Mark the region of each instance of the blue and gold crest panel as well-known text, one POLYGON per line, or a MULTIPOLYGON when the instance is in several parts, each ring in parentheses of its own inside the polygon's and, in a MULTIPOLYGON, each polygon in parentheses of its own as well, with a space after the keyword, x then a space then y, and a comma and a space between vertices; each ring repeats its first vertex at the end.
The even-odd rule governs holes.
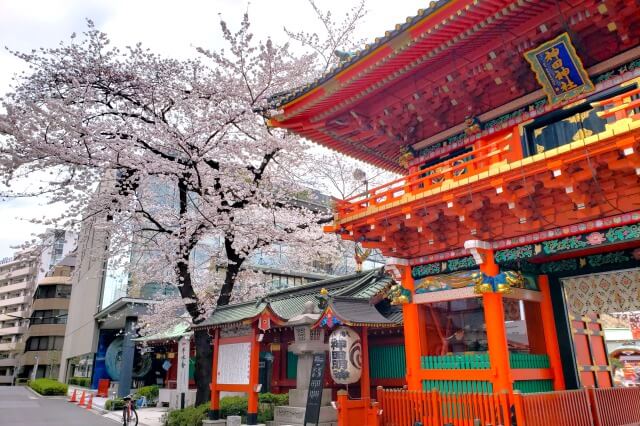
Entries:
POLYGON ((550 104, 554 104, 594 90, 594 86, 577 54, 568 34, 564 33, 554 39, 546 42, 536 48, 526 52, 525 57, 534 72, 539 83, 548 97, 550 104))

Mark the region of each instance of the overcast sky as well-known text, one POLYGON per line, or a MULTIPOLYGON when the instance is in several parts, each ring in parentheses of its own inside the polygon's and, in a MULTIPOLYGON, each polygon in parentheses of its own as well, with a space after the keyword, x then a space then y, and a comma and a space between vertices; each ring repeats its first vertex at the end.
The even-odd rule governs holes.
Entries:
MULTIPOLYGON (((320 31, 319 23, 314 17, 312 9, 305 0, 255 0, 251 2, 239 0, 0 0, 0 45, 14 50, 27 51, 41 47, 55 46, 60 40, 67 40, 73 32, 82 32, 86 27, 85 18, 91 18, 98 28, 108 33, 117 45, 130 45, 140 42, 157 52, 170 56, 185 57, 195 55, 194 46, 213 48, 222 46, 219 28, 219 16, 223 17, 232 27, 236 27, 242 15, 248 8, 254 34, 261 38, 269 36, 276 40, 285 40, 284 26, 291 30, 320 31)), ((34 233, 41 232, 40 228, 28 222, 26 218, 40 216, 51 207, 43 208, 40 200, 0 201, 0 259, 13 253, 12 247, 30 239, 34 233)), ((366 0, 368 15, 359 29, 359 37, 372 40, 416 13, 419 8, 428 6, 428 0, 366 0)), ((10 90, 11 79, 24 65, 3 48, 0 52, 0 94, 10 90)), ((331 9, 335 17, 341 16, 356 0, 316 0, 323 9, 331 9)))

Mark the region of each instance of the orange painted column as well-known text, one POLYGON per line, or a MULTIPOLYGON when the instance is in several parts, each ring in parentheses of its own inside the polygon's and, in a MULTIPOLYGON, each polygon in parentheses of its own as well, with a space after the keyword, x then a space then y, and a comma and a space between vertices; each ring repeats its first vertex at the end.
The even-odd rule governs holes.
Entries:
POLYGON ((220 393, 217 389, 217 372, 219 355, 219 351, 220 329, 215 329, 214 333, 213 346, 212 374, 210 388, 211 395, 210 414, 210 420, 218 420, 220 415, 220 393))
MULTIPOLYGON (((421 332, 420 327, 424 326, 420 322, 419 305, 412 303, 402 304, 403 313, 404 331, 406 364, 406 377, 408 389, 417 391, 422 390, 422 386, 420 376, 422 349, 421 351, 421 332)), ((414 290, 414 281, 411 272, 411 267, 408 265, 396 265, 401 273, 401 283, 404 288, 410 291, 413 296, 414 290)))
POLYGON ((499 293, 483 293, 483 299, 490 363, 495 376, 493 386, 494 394, 505 390, 511 393, 512 387, 507 340, 503 307, 503 295, 499 293))
POLYGON ((259 364, 260 342, 258 342, 258 337, 259 331, 257 327, 257 323, 254 323, 252 329, 252 335, 250 359, 250 374, 248 398, 247 425, 257 425, 258 401, 258 396, 257 387, 259 383, 259 364))
POLYGON ((361 399, 370 398, 370 390, 371 386, 370 379, 369 353, 368 340, 368 327, 364 325, 361 329, 362 355, 362 373, 360 381, 361 383, 361 399))
POLYGON ((540 308, 542 319, 542 324, 546 348, 546 352, 550 361, 550 366, 553 371, 554 377, 554 390, 565 390, 565 385, 562 367, 562 361, 559 348, 557 333, 550 292, 548 275, 542 275, 538 277, 538 283, 542 298, 540 304, 540 308))
MULTIPOLYGON (((503 295, 499 293, 483 293, 483 299, 490 363, 495 377, 493 383, 493 390, 495 394, 504 391, 512 392, 512 384, 510 371, 509 356, 505 323, 503 300, 503 295)), ((495 263, 493 250, 486 250, 481 249, 477 250, 483 255, 483 263, 480 264, 480 270, 487 275, 494 276, 499 273, 499 266, 495 263)))

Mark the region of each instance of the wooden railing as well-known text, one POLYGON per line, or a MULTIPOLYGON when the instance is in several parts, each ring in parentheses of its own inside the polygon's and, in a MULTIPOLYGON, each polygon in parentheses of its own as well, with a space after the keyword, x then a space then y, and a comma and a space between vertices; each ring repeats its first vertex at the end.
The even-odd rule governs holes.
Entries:
POLYGON ((577 390, 561 391, 524 395, 517 392, 514 395, 514 406, 518 426, 617 426, 633 424, 640 422, 640 388, 608 388, 596 389, 590 388, 577 390))
POLYGON ((464 393, 460 394, 444 393, 434 390, 423 392, 400 389, 384 389, 379 387, 376 392, 381 411, 381 426, 415 426, 418 421, 424 426, 440 426, 448 424, 456 426, 471 426, 478 423, 482 425, 523 426, 619 426, 640 423, 640 387, 627 388, 585 389, 526 394, 515 391, 511 398, 507 393, 494 394, 474 393, 464 393))
POLYGON ((576 390, 531 394, 524 395, 517 392, 514 395, 514 403, 517 422, 518 426, 593 426, 591 407, 588 395, 585 389, 580 390, 576 390))
POLYGON ((640 95, 640 88, 636 89, 602 101, 592 103, 591 106, 600 106, 604 107, 604 111, 598 112, 598 116, 604 118, 613 118, 617 121, 627 118, 632 118, 638 114, 636 110, 640 108, 640 99, 631 100, 632 97, 640 95))
POLYGON ((336 206, 338 216, 342 218, 346 216, 355 214, 364 210, 371 206, 380 206, 396 201, 404 195, 410 193, 419 193, 442 185, 445 181, 465 178, 488 169, 491 165, 513 157, 508 141, 514 134, 506 133, 485 146, 452 158, 427 168, 420 170, 401 178, 372 189, 365 193, 343 200, 338 200, 336 206))
POLYGON ((377 388, 377 396, 382 412, 382 419, 381 424, 385 426, 414 426, 418 421, 424 426, 440 426, 447 424, 462 426, 473 425, 475 420, 480 420, 482 425, 510 425, 508 398, 507 394, 444 394, 434 390, 426 392, 411 391, 396 389, 387 389, 377 388))
POLYGON ((595 425, 599 426, 616 426, 640 423, 640 388, 635 387, 623 388, 590 389, 591 402, 594 408, 595 425))

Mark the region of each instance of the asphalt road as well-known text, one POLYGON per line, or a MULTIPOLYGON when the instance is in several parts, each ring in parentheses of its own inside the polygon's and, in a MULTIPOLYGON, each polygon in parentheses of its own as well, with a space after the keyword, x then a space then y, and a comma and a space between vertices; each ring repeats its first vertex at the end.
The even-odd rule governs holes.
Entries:
POLYGON ((41 397, 24 387, 19 387, 0 386, 0 426, 115 426, 116 422, 102 417, 96 413, 69 403, 62 397, 41 397))

